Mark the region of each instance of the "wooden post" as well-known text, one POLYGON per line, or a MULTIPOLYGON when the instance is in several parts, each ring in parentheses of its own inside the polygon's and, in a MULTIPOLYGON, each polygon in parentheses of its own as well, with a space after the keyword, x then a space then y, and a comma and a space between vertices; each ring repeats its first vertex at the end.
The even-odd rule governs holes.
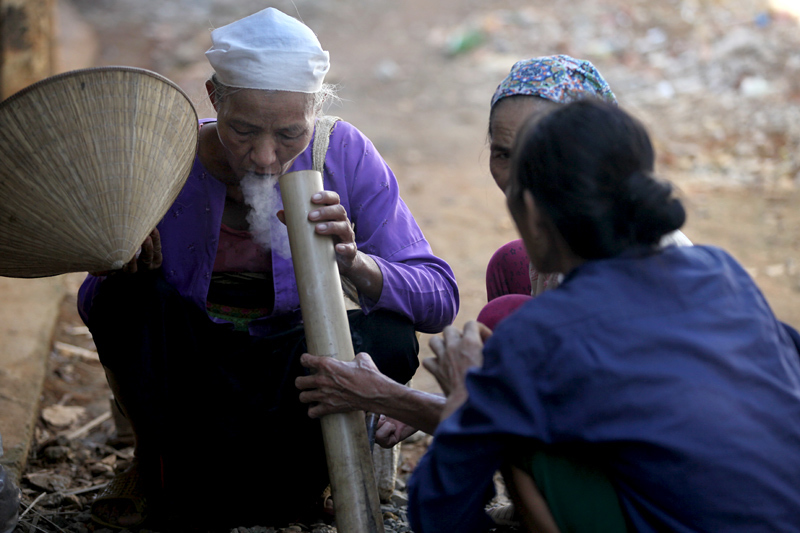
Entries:
POLYGON ((54 71, 55 0, 0 0, 0 99, 4 99, 29 85, 52 75, 54 71))
MULTIPOLYGON (((315 234, 315 225, 308 220, 308 214, 319 206, 311 203, 311 195, 324 190, 320 172, 308 170, 290 173, 280 177, 280 188, 284 205, 285 215, 309 353, 334 357, 345 362, 354 359, 354 353, 332 238, 315 234)), ((360 411, 323 416, 321 422, 334 503, 338 531, 350 533, 371 533, 384 531, 372 461, 367 439, 364 413, 360 411)))

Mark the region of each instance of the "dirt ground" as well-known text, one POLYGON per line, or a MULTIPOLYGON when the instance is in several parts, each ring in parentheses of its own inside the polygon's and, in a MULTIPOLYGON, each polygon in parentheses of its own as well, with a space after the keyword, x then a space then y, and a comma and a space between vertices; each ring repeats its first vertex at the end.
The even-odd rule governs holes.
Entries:
MULTIPOLYGON (((176 81, 194 100, 201 116, 213 115, 204 98, 203 82, 211 71, 202 55, 209 46, 209 30, 270 5, 299 16, 317 32, 324 47, 331 52, 332 66, 328 81, 340 84, 341 104, 328 110, 355 124, 370 137, 397 174, 403 196, 438 255, 446 259, 456 272, 463 302, 456 324, 473 319, 485 302, 484 272, 493 250, 516 236, 501 195, 488 174, 486 139, 489 98, 516 59, 560 53, 591 59, 608 80, 623 105, 646 122, 658 146, 658 173, 679 185, 690 214, 684 232, 696 243, 719 245, 732 253, 751 272, 780 319, 800 328, 800 43, 796 3, 753 0, 625 0, 574 0, 558 3, 541 0, 424 0, 253 1, 59 0, 62 70, 93 65, 123 64, 152 69, 176 81)), ((42 407, 57 405, 84 407, 72 425, 73 429, 108 410, 108 394, 98 362, 55 348, 42 407)), ((72 275, 73 291, 65 302, 56 341, 88 349, 93 347, 74 310, 74 292, 81 275, 72 275)), ((110 476, 113 461, 125 459, 109 453, 107 462, 93 461, 92 479, 75 480, 86 473, 75 470, 68 484, 86 486, 110 476)), ((422 369, 413 380, 416 387, 436 391, 434 381, 422 369)), ((41 422, 39 444, 64 429, 41 422)), ((419 446, 407 450, 405 470, 412 468, 419 446)), ((112 431, 110 421, 99 426, 102 431, 112 431)), ((422 358, 429 354, 424 338, 422 358)))

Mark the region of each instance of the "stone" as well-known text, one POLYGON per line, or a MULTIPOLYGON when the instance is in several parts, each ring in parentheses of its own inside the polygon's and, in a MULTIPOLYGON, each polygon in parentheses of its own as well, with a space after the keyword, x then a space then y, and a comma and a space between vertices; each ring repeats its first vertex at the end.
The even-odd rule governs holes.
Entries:
POLYGON ((391 497, 391 501, 395 506, 399 507, 408 506, 408 499, 407 494, 403 492, 395 491, 391 497))
POLYGON ((60 462, 65 461, 70 459, 72 455, 72 452, 70 448, 66 446, 50 446, 44 449, 42 453, 46 460, 50 462, 60 462))
POLYGON ((56 404, 42 409, 42 415, 43 420, 53 427, 60 428, 66 428, 78 422, 85 413, 85 408, 78 406, 66 406, 56 404))

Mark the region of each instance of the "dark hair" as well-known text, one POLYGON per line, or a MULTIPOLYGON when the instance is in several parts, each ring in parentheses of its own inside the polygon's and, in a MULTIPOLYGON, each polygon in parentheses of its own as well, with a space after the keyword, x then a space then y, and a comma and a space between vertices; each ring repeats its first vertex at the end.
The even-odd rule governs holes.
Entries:
POLYGON ((575 254, 585 259, 611 258, 631 246, 655 246, 664 235, 681 227, 687 217, 681 201, 674 197, 672 185, 653 176, 654 152, 649 136, 643 125, 620 108, 594 99, 586 99, 565 105, 541 118, 529 120, 523 127, 515 145, 512 166, 512 183, 508 198, 515 203, 521 202, 524 190, 530 190, 538 205, 549 217, 575 254))

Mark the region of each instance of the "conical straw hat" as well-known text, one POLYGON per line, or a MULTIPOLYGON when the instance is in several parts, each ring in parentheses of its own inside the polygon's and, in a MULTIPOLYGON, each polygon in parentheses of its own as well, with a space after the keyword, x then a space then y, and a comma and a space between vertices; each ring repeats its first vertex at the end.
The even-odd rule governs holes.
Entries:
POLYGON ((129 261, 178 195, 192 167, 198 140, 198 119, 190 99, 176 84, 151 71, 126 67, 104 67, 73 71, 48 78, 32 85, 0 103, 0 277, 43 277, 69 272, 115 270, 129 261))

